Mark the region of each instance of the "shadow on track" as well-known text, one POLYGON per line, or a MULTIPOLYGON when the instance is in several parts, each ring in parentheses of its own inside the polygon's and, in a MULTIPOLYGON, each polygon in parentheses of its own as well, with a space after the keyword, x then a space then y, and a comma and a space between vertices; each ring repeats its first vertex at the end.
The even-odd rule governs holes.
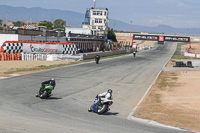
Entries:
POLYGON ((55 97, 50 97, 46 99, 43 100, 58 100, 63 98, 55 97))
POLYGON ((102 115, 115 115, 115 116, 119 114, 120 113, 114 112, 116 113, 111 112, 107 112, 102 115))

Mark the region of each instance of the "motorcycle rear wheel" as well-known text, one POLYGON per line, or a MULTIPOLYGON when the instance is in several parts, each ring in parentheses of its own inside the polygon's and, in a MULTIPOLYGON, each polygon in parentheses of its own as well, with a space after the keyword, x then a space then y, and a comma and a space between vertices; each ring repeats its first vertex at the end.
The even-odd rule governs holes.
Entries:
POLYGON ((106 112, 108 109, 108 105, 107 104, 103 104, 101 107, 101 108, 98 109, 98 114, 102 114, 106 112))

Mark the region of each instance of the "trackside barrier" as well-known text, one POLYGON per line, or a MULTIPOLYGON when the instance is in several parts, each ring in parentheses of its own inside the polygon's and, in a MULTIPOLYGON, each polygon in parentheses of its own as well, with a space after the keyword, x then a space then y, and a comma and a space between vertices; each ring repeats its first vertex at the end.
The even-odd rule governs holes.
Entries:
POLYGON ((47 61, 78 61, 83 60, 83 54, 75 55, 60 54, 48 54, 47 57, 47 61))
POLYGON ((83 56, 82 54, 78 55, 74 55, 62 54, 34 54, 26 53, 22 53, 22 60, 28 60, 43 61, 74 61, 83 60, 83 56))
POLYGON ((0 61, 8 61, 21 60, 22 56, 21 57, 21 53, 0 53, 0 61))
POLYGON ((125 53, 130 53, 134 50, 130 49, 125 49, 127 50, 120 50, 112 51, 100 52, 88 53, 84 53, 83 56, 84 61, 86 59, 94 59, 94 58, 97 53, 102 57, 110 56, 115 55, 117 55, 125 53))
POLYGON ((22 53, 22 60, 29 60, 42 61, 46 61, 47 59, 47 54, 34 54, 22 53))
POLYGON ((188 53, 187 50, 185 50, 184 55, 184 56, 193 57, 200 58, 200 54, 188 53))

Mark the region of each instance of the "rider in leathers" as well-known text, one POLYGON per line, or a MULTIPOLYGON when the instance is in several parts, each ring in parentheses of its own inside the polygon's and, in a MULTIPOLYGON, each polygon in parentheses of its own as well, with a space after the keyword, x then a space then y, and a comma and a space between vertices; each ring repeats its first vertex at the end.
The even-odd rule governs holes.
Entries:
POLYGON ((95 57, 95 61, 97 62, 99 62, 100 58, 100 55, 98 53, 95 57), (98 60, 99 61, 97 61, 97 60, 98 60))
MULTIPOLYGON (((108 91, 97 95, 96 97, 98 101, 98 103, 101 107, 102 106, 101 101, 104 100, 108 99, 112 100, 113 99, 112 94, 112 90, 110 89, 108 89, 108 91)), ((91 112, 93 107, 94 107, 94 103, 88 110, 90 112, 91 112)), ((108 110, 110 110, 109 107, 108 110)))
POLYGON ((108 89, 108 91, 97 95, 98 100, 101 105, 101 101, 108 99, 112 100, 113 99, 112 94, 112 90, 110 89, 108 89))

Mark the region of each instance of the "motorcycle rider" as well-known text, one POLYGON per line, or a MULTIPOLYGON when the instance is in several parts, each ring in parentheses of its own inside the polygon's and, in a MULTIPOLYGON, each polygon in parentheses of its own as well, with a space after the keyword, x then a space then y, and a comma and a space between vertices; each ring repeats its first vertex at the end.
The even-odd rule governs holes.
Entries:
POLYGON ((133 51, 133 55, 135 58, 136 54, 136 51, 133 51))
POLYGON ((95 58, 96 63, 98 59, 99 62, 100 58, 100 55, 98 53, 95 57, 95 58))
POLYGON ((50 80, 42 82, 41 85, 41 86, 39 90, 36 95, 36 97, 40 96, 41 94, 41 92, 43 92, 45 87, 51 87, 52 91, 55 87, 56 83, 54 78, 51 78, 50 80))
MULTIPOLYGON (((105 100, 109 99, 107 100, 112 100, 113 99, 112 94, 112 90, 110 89, 108 89, 107 92, 102 93, 97 95, 97 96, 94 98, 98 100, 98 104, 101 106, 102 106, 101 101, 105 100)), ((90 112, 93 110, 94 104, 87 110, 90 112)), ((110 108, 107 109, 110 110, 110 108)))
POLYGON ((113 99, 112 94, 112 90, 110 89, 108 89, 107 92, 102 93, 97 95, 98 100, 101 106, 101 101, 108 99, 111 100, 113 99))

